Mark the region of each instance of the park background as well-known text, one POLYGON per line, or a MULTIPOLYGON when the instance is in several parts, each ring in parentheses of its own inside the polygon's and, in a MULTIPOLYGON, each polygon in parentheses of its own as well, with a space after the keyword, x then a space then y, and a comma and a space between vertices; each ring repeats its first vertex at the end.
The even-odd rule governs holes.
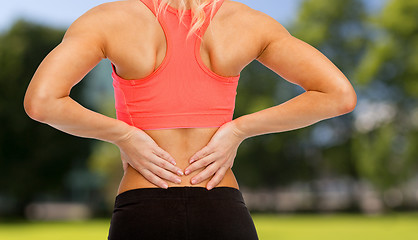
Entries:
MULTIPOLYGON (((324 232, 340 238, 363 235, 363 239, 393 239, 392 234, 403 239, 417 239, 418 207, 418 66, 418 0, 279 0, 242 0, 242 2, 275 18, 295 36, 319 49, 345 73, 355 88, 359 100, 353 113, 319 122, 311 126, 293 131, 263 135, 247 139, 239 147, 233 169, 248 207, 252 213, 257 227, 264 239, 273 239, 280 234, 281 239, 299 239, 301 227, 314 238, 327 239, 324 232), (357 233, 352 226, 359 227, 357 233)), ((99 228, 105 236, 122 170, 117 147, 107 143, 72 136, 30 119, 23 110, 23 98, 30 80, 41 61, 61 40, 66 28, 78 17, 91 8, 106 1, 44 1, 4 2, 0 13, 0 239, 23 239, 25 222, 41 224, 33 229, 52 229, 50 225, 41 225, 45 222, 92 220, 87 224, 75 225, 78 230, 99 228), (106 219, 96 224, 92 219, 106 219)), ((255 60, 242 71, 237 93, 234 118, 280 104, 303 92, 301 88, 286 81, 255 60)), ((71 96, 85 107, 115 118, 110 62, 104 60, 73 89, 71 96)))

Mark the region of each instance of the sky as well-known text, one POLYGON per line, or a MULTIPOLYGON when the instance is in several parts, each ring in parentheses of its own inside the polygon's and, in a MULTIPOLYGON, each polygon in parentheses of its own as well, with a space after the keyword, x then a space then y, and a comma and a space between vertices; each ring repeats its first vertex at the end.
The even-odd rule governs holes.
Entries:
MULTIPOLYGON (((11 26, 16 19, 23 18, 27 19, 31 21, 40 23, 55 27, 66 28, 81 15, 90 9, 105 2, 110 2, 112 1, 100 0, 32 0, 6 1, 7 0, 1 2, 0 15, 0 31, 5 31, 11 26)), ((271 16, 284 25, 291 22, 296 14, 301 1, 302 0, 235 0, 244 3, 252 8, 263 12, 271 16)))

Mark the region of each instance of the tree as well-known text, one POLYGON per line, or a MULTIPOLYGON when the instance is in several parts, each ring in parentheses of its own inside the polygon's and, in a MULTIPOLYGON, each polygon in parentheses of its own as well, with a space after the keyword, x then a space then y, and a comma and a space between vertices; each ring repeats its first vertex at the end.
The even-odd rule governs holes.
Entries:
MULTIPOLYGON (((56 197, 65 195, 66 175, 72 168, 82 168, 85 160, 90 151, 90 141, 69 135, 44 124, 35 121, 29 118, 24 111, 23 104, 24 95, 30 80, 42 60, 62 39, 64 32, 60 30, 45 27, 20 20, 15 23, 9 31, 0 35, 0 127, 0 167, 1 171, 0 178, 0 194, 9 196, 15 199, 17 211, 22 215, 25 205, 29 202, 43 196, 49 196, 56 197)), ((81 95, 83 82, 73 89, 71 93, 72 97, 83 102, 81 95)))
POLYGON ((418 1, 388 1, 382 12, 376 16, 367 12, 362 0, 333 1, 329 0, 307 0, 303 2, 299 17, 294 26, 293 33, 298 37, 315 46, 331 59, 348 77, 354 85, 358 96, 358 103, 354 113, 317 124, 313 127, 314 141, 318 143, 322 157, 323 175, 347 175, 358 180, 363 179, 369 181, 382 193, 405 182, 416 173, 418 163, 416 146, 417 142, 417 87, 417 54, 418 10, 418 1))
POLYGON ((381 119, 389 113, 389 118, 381 123, 365 129, 356 134, 352 152, 356 153, 357 165, 363 176, 372 182, 382 192, 391 188, 397 187, 415 175, 418 169, 418 151, 416 147, 418 143, 418 116, 417 100, 418 92, 418 44, 418 0, 390 0, 381 13, 372 19, 374 26, 373 37, 369 43, 368 51, 362 59, 356 72, 356 76, 363 88, 370 87, 364 92, 368 100, 363 106, 375 102, 385 103, 389 110, 376 114, 375 119, 381 119), (365 164, 366 158, 371 162, 365 164))
MULTIPOLYGON (((331 0, 306 0, 302 2, 298 18, 293 25, 291 29, 291 34, 312 45, 319 50, 331 60, 346 75, 353 85, 359 95, 354 74, 360 60, 363 56, 366 50, 369 36, 368 31, 368 27, 365 23, 367 13, 363 1, 359 0, 333 1, 331 0)), ((354 128, 353 113, 342 116, 317 123, 312 127, 310 143, 308 147, 314 152, 318 152, 317 170, 319 175, 332 177, 333 176, 343 175, 357 177, 357 173, 353 160, 353 155, 350 150, 351 139, 354 128)))
MULTIPOLYGON (((379 81, 398 91, 402 94, 412 97, 418 97, 418 83, 416 80, 418 77, 418 48, 417 44, 418 38, 418 0, 401 0, 397 1, 391 0, 387 4, 382 13, 372 19, 375 26, 375 33, 372 40, 369 44, 367 55, 364 56, 357 72, 357 77, 362 84, 371 84, 374 82, 379 81)), ((409 101, 408 97, 403 99, 409 101)))
MULTIPOLYGON (((333 62, 347 77, 351 82, 356 90, 356 80, 353 76, 358 62, 363 56, 367 46, 366 44, 368 39, 367 26, 364 24, 367 14, 363 1, 359 0, 331 1, 333 0, 305 0, 302 3, 297 19, 290 29, 292 34, 296 37, 310 44, 319 50, 333 62)), ((334 178, 347 177, 357 179, 358 173, 353 160, 353 154, 350 149, 352 134, 354 130, 353 112, 345 115, 319 122, 312 126, 305 142, 304 150, 312 154, 304 156, 311 159, 312 170, 316 179, 327 178, 334 178)), ((312 180, 311 187, 312 193, 317 193, 322 190, 312 180)), ((355 198, 351 197, 351 208, 357 208, 355 198)), ((319 197, 314 200, 320 201, 319 197)))

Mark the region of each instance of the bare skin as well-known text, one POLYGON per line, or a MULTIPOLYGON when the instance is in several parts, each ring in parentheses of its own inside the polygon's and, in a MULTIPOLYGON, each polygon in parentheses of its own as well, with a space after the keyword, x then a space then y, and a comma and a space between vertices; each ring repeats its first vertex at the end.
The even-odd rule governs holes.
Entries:
POLYGON ((84 108, 69 97, 70 90, 76 84, 96 65, 106 57, 115 64, 118 75, 126 79, 141 79, 152 73, 163 61, 166 51, 166 45, 164 33, 150 10, 138 0, 129 0, 103 4, 89 11, 72 24, 65 36, 63 42, 48 55, 40 65, 29 86, 25 99, 25 109, 29 116, 38 121, 46 123, 60 130, 76 136, 94 138, 113 143, 119 147, 125 173, 118 190, 118 194, 130 189, 183 186, 198 186, 210 188, 224 186, 240 189, 231 169, 240 143, 247 138, 262 134, 286 131, 307 126, 324 119, 348 113, 354 109, 356 102, 356 95, 350 83, 340 71, 321 53, 309 45, 293 37, 274 19, 263 13, 252 9, 241 3, 225 0, 206 32, 201 49, 201 57, 204 64, 215 73, 224 76, 237 76, 243 68, 256 59, 289 81, 303 87, 306 92, 280 105, 238 118, 218 128, 193 128, 154 130, 142 130, 84 108), (197 178, 197 183, 193 184, 191 180, 197 178), (175 183, 178 178, 182 183, 175 183))

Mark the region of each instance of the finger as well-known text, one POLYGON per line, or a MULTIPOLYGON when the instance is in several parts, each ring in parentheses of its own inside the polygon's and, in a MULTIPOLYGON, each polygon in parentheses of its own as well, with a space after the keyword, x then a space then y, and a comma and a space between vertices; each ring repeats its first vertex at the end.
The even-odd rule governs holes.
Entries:
POLYGON ((158 156, 154 156, 156 157, 152 159, 153 161, 153 163, 162 168, 170 171, 177 174, 177 175, 182 176, 184 175, 183 171, 179 168, 171 164, 165 160, 158 157, 158 156))
POLYGON ((167 152, 160 148, 158 148, 152 152, 161 158, 173 164, 174 165, 176 165, 176 162, 174 158, 167 152))
POLYGON ((221 166, 217 172, 215 174, 212 179, 208 182, 207 187, 208 190, 210 190, 219 184, 224 177, 228 169, 227 167, 223 166, 221 166))
POLYGON ((206 146, 200 150, 192 156, 189 162, 190 163, 192 163, 197 160, 207 156, 212 153, 213 153, 213 150, 211 149, 207 146, 206 146))
POLYGON ((160 178, 151 172, 150 170, 146 169, 141 169, 140 173, 149 181, 159 187, 167 189, 168 188, 168 184, 160 178))
POLYGON ((171 172, 168 171, 160 167, 154 163, 155 164, 151 164, 148 169, 153 173, 159 177, 163 179, 168 180, 174 183, 178 183, 177 184, 181 183, 181 178, 171 172))
POLYGON ((218 170, 218 166, 214 163, 215 164, 212 164, 207 167, 201 172, 197 175, 192 178, 191 180, 191 184, 198 184, 203 181, 207 179, 213 175, 214 175, 217 170, 218 170))
POLYGON ((197 160, 185 169, 185 175, 187 175, 194 171, 202 168, 207 166, 213 162, 214 162, 214 158, 210 156, 205 156, 207 157, 202 158, 198 160, 197 160))
POLYGON ((228 168, 232 168, 237 154, 237 151, 235 151, 232 156, 229 160, 229 161, 233 161, 230 163, 230 167, 228 168))

